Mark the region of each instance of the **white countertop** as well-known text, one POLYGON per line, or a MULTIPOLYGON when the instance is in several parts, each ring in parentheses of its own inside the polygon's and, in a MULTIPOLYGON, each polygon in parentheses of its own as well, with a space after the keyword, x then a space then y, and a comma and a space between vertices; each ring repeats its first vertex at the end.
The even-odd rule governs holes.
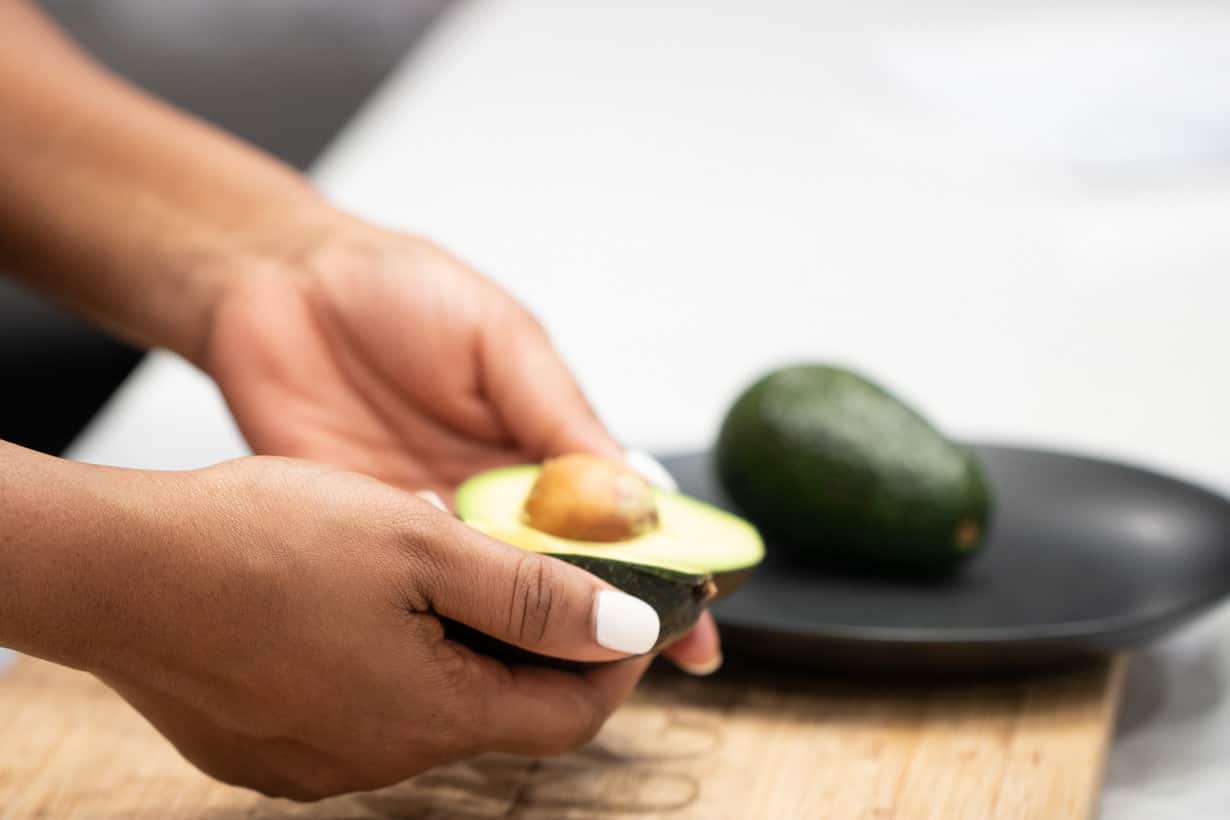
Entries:
MULTIPOLYGON (((882 378, 956 435, 1065 447, 1149 464, 1230 494, 1230 230, 1230 150, 1208 135, 1230 135, 1230 85, 1222 82, 1230 13, 1213 4, 1070 2, 1059 11, 1021 0, 994 3, 882 1, 858 5, 808 0, 615 3, 474 0, 462 6, 386 84, 314 171, 316 181, 337 202, 382 223, 433 236, 510 288, 544 320, 608 423, 629 444, 667 450, 707 445, 732 395, 750 378, 773 363, 800 358, 846 361, 882 378)), ((1230 613, 1221 611, 1134 661, 1101 813, 1107 819, 1214 816, 1230 804, 1230 711, 1221 691, 1230 674, 1230 613)), ((89 461, 154 468, 197 467, 245 451, 209 381, 177 359, 160 353, 147 360, 78 442, 71 456, 89 461)))

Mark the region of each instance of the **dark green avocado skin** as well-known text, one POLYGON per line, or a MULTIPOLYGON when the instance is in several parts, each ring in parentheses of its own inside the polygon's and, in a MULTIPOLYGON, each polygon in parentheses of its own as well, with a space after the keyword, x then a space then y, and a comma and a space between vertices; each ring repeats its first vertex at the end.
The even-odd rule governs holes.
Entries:
MULTIPOLYGON (((613 586, 650 604, 659 615, 661 630, 655 650, 685 635, 696 622, 716 590, 713 580, 708 574, 691 574, 665 569, 587 556, 555 554, 554 558, 571 563, 603 579, 613 586)), ((464 625, 445 619, 446 636, 474 650, 510 663, 521 663, 575 670, 592 667, 596 665, 540 655, 506 643, 464 625)))
POLYGON ((992 498, 982 469, 969 449, 948 439, 919 414, 882 387, 849 370, 825 365, 798 365, 774 371, 748 388, 731 408, 720 431, 715 457, 719 478, 732 500, 772 541, 805 558, 913 571, 936 571, 958 564, 980 550, 988 524, 992 498))

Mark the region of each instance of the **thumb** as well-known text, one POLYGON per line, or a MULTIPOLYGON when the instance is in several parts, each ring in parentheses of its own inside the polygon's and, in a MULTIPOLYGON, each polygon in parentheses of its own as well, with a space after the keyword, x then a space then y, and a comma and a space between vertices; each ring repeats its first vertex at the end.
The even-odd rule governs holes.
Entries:
POLYGON ((433 612, 514 645, 539 654, 579 661, 603 661, 650 652, 659 639, 660 619, 651 605, 618 590, 584 570, 554 558, 514 547, 486 536, 446 514, 432 513, 442 524, 442 538, 431 549, 433 571, 417 581, 433 612))

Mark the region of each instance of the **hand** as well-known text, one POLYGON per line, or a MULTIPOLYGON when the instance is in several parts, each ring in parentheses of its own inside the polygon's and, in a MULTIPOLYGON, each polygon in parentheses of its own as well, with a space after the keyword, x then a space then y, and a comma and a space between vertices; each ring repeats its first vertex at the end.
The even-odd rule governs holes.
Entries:
MULTIPOLYGON (((383 231, 339 216, 314 249, 298 251, 282 272, 236 279, 223 293, 214 309, 204 363, 220 386, 245 437, 256 452, 307 458, 351 469, 413 491, 429 488, 448 500, 459 481, 493 466, 537 461, 565 452, 586 451, 618 458, 623 454, 594 414, 540 325, 508 294, 437 247, 413 237, 383 231)), ((692 633, 665 653, 686 669, 710 672, 720 660, 716 627, 707 613, 692 633)))
POLYGON ((331 240, 307 254, 285 275, 247 277, 230 286, 216 306, 205 364, 219 384, 246 438, 257 452, 304 457, 356 470, 409 490, 431 489, 448 499, 457 484, 478 471, 505 464, 531 462, 570 451, 588 451, 618 458, 622 452, 599 422, 541 328, 510 296, 435 246, 415 238, 349 224, 341 240, 331 240))
POLYGON ((563 752, 587 741, 636 683, 649 658, 632 658, 579 674, 529 667, 510 667, 445 640, 439 616, 447 616, 529 650, 581 660, 612 660, 626 656, 596 643, 596 619, 610 617, 612 607, 596 608, 595 596, 611 587, 572 566, 488 539, 423 501, 370 478, 304 462, 254 457, 187 474, 135 474, 109 482, 141 480, 132 507, 143 509, 145 542, 127 545, 111 560, 116 570, 91 585, 113 592, 97 610, 108 614, 92 635, 119 635, 84 664, 114 687, 198 767, 222 780, 301 800, 391 784, 431 767, 489 750, 538 755, 563 752))

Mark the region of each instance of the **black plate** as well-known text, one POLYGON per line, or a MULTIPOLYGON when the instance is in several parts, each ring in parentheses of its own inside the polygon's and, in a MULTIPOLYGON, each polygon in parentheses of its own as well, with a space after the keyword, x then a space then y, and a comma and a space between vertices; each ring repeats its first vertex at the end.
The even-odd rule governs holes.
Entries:
MULTIPOLYGON (((1037 450, 978 445, 976 449, 993 485, 996 507, 985 551, 952 576, 921 581, 802 566, 768 543, 766 561, 734 595, 714 605, 728 653, 804 665, 850 669, 900 669, 938 673, 1005 670, 1069 660, 1085 655, 1138 645, 1173 629, 1217 603, 1230 592, 1230 501, 1204 490, 1151 472, 1109 462, 1037 450)), ((706 452, 662 459, 686 492, 728 509, 735 509, 721 491, 706 452)))

